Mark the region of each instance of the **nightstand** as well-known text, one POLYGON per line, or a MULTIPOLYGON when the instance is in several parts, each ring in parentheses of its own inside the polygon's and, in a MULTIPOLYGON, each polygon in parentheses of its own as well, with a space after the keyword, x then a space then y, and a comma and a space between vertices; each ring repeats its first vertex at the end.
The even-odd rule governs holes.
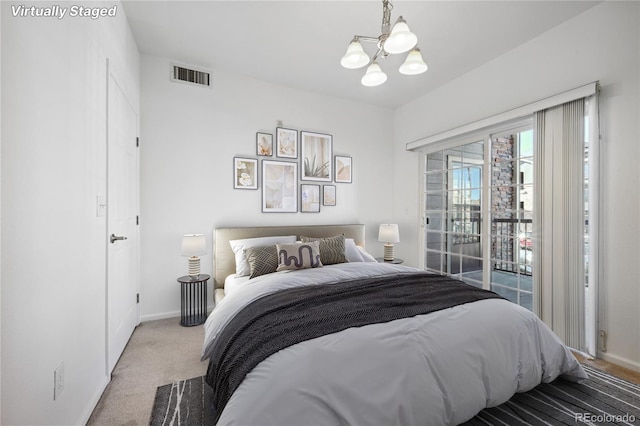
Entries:
POLYGON ((189 327, 202 324, 206 321, 207 315, 207 282, 210 276, 205 274, 200 274, 196 276, 183 276, 177 279, 181 286, 181 320, 180 325, 189 327))
POLYGON ((397 264, 401 264, 405 261, 404 260, 399 258, 395 258, 391 261, 387 261, 383 259, 385 258, 379 257, 377 258, 375 258, 377 262, 382 263, 397 264))

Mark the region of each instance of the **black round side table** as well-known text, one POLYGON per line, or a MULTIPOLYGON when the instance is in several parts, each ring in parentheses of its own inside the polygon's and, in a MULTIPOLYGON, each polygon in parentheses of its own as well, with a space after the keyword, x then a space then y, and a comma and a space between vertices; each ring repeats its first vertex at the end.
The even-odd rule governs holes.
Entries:
POLYGON ((206 274, 202 274, 195 276, 182 276, 176 280, 181 284, 181 320, 180 325, 189 327, 202 324, 206 321, 207 315, 207 282, 210 276, 206 274))
POLYGON ((379 258, 375 258, 377 262, 382 263, 399 264, 401 264, 405 261, 402 259, 398 258, 394 258, 394 259, 390 261, 384 260, 384 258, 382 257, 377 257, 379 258))

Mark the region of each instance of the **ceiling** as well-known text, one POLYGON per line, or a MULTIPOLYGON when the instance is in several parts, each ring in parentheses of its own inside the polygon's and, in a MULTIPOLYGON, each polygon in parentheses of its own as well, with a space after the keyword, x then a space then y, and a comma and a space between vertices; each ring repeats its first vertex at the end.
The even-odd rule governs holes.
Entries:
MULTIPOLYGON (((391 24, 401 15, 418 38, 418 44, 429 67, 427 72, 417 76, 404 76, 397 71, 405 55, 392 55, 379 63, 388 76, 387 83, 376 87, 364 87, 359 82, 366 69, 349 70, 341 67, 339 62, 354 35, 379 37, 382 17, 382 4, 381 0, 335 1, 126 1, 122 2, 141 53, 167 57, 178 62, 211 70, 214 86, 216 70, 239 74, 297 89, 393 108, 400 106, 495 58, 594 6, 598 1, 527 1, 521 0, 499 1, 393 1, 391 24)), ((365 49, 371 56, 375 50, 375 44, 362 42, 365 49)))

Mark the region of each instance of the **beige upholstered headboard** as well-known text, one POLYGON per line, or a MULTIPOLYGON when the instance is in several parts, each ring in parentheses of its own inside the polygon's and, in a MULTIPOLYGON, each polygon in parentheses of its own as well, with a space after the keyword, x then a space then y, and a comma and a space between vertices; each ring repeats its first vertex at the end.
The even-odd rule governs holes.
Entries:
POLYGON ((214 285, 215 289, 223 288, 225 278, 229 275, 235 273, 235 256, 229 243, 230 240, 272 236, 287 235, 305 236, 317 238, 320 237, 329 237, 344 234, 346 238, 353 238, 357 245, 364 246, 365 238, 365 225, 361 224, 350 224, 348 225, 324 225, 290 226, 247 227, 219 228, 214 229, 213 238, 213 255, 214 285))

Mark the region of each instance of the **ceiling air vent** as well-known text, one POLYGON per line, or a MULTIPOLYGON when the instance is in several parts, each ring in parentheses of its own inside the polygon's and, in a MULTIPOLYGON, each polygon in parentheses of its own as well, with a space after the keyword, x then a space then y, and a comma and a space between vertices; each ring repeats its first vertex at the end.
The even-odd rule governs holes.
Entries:
POLYGON ((197 85, 201 86, 210 87, 210 73, 205 71, 193 69, 194 68, 187 68, 183 66, 172 64, 171 80, 175 82, 183 82, 197 85))

